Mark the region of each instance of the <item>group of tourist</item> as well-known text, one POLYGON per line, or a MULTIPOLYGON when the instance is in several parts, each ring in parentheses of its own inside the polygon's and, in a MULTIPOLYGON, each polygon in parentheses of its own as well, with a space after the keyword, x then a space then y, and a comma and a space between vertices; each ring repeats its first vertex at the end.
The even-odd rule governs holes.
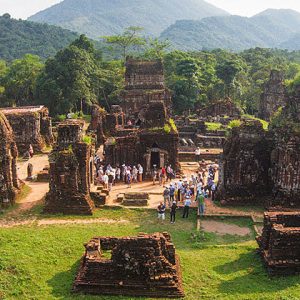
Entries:
POLYGON ((131 187, 131 184, 134 183, 142 182, 143 180, 144 169, 143 169, 142 165, 138 164, 135 166, 131 166, 123 164, 121 167, 119 166, 114 167, 109 164, 105 166, 99 156, 95 154, 94 162, 96 169, 96 178, 97 184, 101 184, 110 191, 115 184, 119 182, 123 182, 129 186, 127 187, 131 187))
POLYGON ((205 211, 205 198, 211 197, 213 202, 216 190, 215 177, 216 169, 211 165, 208 169, 208 175, 206 181, 206 171, 204 174, 201 169, 197 174, 192 174, 190 178, 184 177, 178 181, 171 182, 170 186, 165 186, 163 193, 163 200, 157 208, 158 219, 165 220, 165 215, 167 207, 170 209, 170 222, 175 223, 176 216, 176 212, 180 203, 183 207, 183 211, 182 218, 188 218, 190 209, 193 203, 197 202, 198 211, 200 215, 204 215, 205 211))
POLYGON ((157 184, 156 183, 156 181, 158 181, 160 186, 164 185, 165 183, 174 179, 175 179, 176 175, 171 165, 167 166, 157 169, 156 165, 153 166, 152 175, 153 185, 157 184))

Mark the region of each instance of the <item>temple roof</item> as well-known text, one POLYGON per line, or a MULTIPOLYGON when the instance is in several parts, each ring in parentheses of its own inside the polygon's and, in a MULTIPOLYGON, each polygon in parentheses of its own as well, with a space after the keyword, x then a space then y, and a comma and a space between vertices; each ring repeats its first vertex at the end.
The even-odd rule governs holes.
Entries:
POLYGON ((16 107, 12 107, 0 108, 0 111, 5 114, 9 114, 24 113, 32 113, 39 112, 45 109, 47 109, 45 106, 41 105, 39 106, 28 106, 16 107))

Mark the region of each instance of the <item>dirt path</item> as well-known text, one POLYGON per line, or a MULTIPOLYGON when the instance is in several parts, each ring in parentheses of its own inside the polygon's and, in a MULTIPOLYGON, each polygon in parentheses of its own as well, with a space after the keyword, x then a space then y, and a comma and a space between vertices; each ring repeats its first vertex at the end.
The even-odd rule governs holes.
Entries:
POLYGON ((225 235, 229 234, 231 235, 246 236, 250 234, 251 230, 247 227, 240 227, 236 225, 232 224, 227 224, 223 222, 216 221, 210 220, 203 220, 205 221, 201 221, 201 226, 202 228, 205 232, 216 233, 220 235, 225 235))
POLYGON ((61 225, 65 225, 96 224, 120 224, 122 225, 127 224, 130 222, 128 220, 124 220, 104 219, 75 219, 71 220, 57 219, 42 219, 38 220, 37 218, 33 218, 26 220, 22 221, 4 220, 0 221, 0 227, 3 228, 10 228, 20 226, 26 226, 35 225, 40 226, 61 225))
POLYGON ((42 171, 44 167, 48 165, 48 157, 47 153, 42 155, 37 155, 27 161, 22 161, 18 162, 17 171, 18 169, 18 175, 19 179, 23 181, 29 187, 31 191, 26 197, 21 199, 16 202, 19 204, 16 209, 13 210, 6 215, 7 218, 12 218, 16 217, 21 213, 30 209, 42 201, 42 200, 49 189, 49 183, 45 183, 26 181, 27 175, 27 167, 30 162, 33 166, 33 175, 35 175, 41 171, 42 171))

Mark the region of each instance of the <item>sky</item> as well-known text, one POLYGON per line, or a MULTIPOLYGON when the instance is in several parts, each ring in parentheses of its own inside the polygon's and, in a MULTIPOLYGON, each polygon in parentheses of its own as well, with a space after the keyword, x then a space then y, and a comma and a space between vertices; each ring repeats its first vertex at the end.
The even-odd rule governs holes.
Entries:
MULTIPOLYGON (((300 0, 206 0, 206 1, 226 10, 232 14, 235 14, 245 16, 251 16, 264 10, 268 8, 288 8, 300 11, 300 0)), ((12 17, 25 19, 37 12, 53 5, 62 1, 63 0, 0 0, 0 15, 3 15, 5 13, 9 13, 12 17)))

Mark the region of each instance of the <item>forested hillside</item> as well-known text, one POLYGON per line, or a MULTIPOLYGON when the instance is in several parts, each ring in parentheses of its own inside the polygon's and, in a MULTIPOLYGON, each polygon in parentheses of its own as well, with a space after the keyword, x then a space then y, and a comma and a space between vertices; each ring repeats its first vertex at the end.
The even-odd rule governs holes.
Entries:
MULTIPOLYGON (((92 103, 97 103, 109 110, 112 104, 120 104, 120 93, 124 86, 124 60, 126 56, 133 56, 145 60, 163 59, 165 69, 166 83, 172 94, 174 111, 180 113, 189 111, 225 97, 229 97, 247 113, 253 115, 258 113, 260 96, 264 89, 264 84, 268 81, 271 70, 276 69, 282 71, 288 83, 296 78, 299 82, 300 66, 300 51, 293 52, 258 48, 246 50, 240 53, 235 53, 223 50, 186 52, 180 51, 167 51, 167 45, 150 39, 143 48, 128 47, 122 59, 116 59, 107 60, 95 49, 94 45, 89 39, 82 35, 72 43, 44 62, 37 56, 29 55, 11 62, 0 61, 0 106, 27 105, 42 104, 48 106, 53 117, 71 111, 75 112, 82 109, 87 113, 92 103)), ((135 43, 139 43, 141 38, 134 36, 135 43)), ((124 35, 121 39, 131 39, 131 36, 124 35)))
POLYGON ((58 25, 64 28, 85 34, 96 39, 101 36, 114 34, 122 32, 126 27, 133 26, 139 26, 144 28, 147 35, 159 36, 161 32, 177 20, 184 19, 191 19, 198 20, 205 17, 220 15, 227 15, 228 13, 202 0, 112 0, 85 0, 82 6, 82 0, 65 0, 60 3, 40 12, 29 18, 29 20, 38 22, 58 25))
POLYGON ((251 18, 236 16, 231 16, 213 17, 205 18, 199 21, 189 20, 180 20, 172 25, 161 34, 161 38, 170 40, 175 48, 185 50, 196 50, 222 48, 237 51, 254 47, 279 48, 295 50, 299 50, 299 35, 296 34, 300 32, 300 13, 292 10, 277 10, 269 9, 251 18))
POLYGON ((55 55, 57 51, 67 46, 67 45, 78 37, 76 33, 54 26, 26 21, 13 19, 7 14, 0 17, 0 59, 8 60, 9 61, 23 56, 28 53, 37 55, 44 59, 55 55))

